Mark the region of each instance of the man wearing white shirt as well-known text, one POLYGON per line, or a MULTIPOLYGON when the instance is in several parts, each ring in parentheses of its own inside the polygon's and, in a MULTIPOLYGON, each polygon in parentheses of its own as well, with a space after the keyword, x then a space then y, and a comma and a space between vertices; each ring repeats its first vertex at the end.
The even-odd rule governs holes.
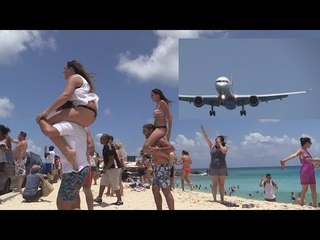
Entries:
POLYGON ((60 159, 62 166, 62 179, 58 194, 57 200, 57 204, 58 210, 67 210, 80 209, 80 200, 79 191, 83 184, 83 183, 89 172, 89 164, 87 160, 87 134, 85 128, 77 124, 70 122, 63 121, 51 126, 46 120, 42 119, 39 122, 41 129, 46 136, 52 138, 60 136, 64 136, 69 146, 75 151, 77 163, 79 167, 78 172, 74 171, 72 166, 65 156, 61 155, 60 159))

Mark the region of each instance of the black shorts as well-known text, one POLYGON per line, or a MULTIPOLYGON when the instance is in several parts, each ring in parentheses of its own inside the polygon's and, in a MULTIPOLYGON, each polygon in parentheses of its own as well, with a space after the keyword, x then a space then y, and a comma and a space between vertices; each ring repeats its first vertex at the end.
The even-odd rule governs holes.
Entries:
POLYGON ((172 166, 170 170, 170 176, 171 178, 174 177, 174 166, 172 166))
POLYGON ((138 170, 138 174, 140 177, 145 175, 145 169, 143 168, 139 168, 138 170))

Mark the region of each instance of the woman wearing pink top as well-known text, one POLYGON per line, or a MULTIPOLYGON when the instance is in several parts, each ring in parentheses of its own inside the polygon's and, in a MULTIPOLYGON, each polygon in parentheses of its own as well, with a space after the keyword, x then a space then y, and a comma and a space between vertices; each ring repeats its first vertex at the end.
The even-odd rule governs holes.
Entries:
POLYGON ((292 154, 286 158, 280 161, 283 170, 284 170, 286 162, 298 156, 302 165, 301 164, 300 173, 300 177, 302 188, 301 192, 300 205, 302 206, 304 202, 306 193, 308 190, 308 185, 310 185, 311 192, 312 196, 313 206, 316 207, 318 206, 317 200, 316 183, 315 173, 314 168, 314 164, 318 164, 320 160, 316 159, 313 159, 309 152, 307 150, 311 145, 312 143, 310 138, 306 137, 302 137, 301 139, 300 137, 301 148, 296 152, 292 154))

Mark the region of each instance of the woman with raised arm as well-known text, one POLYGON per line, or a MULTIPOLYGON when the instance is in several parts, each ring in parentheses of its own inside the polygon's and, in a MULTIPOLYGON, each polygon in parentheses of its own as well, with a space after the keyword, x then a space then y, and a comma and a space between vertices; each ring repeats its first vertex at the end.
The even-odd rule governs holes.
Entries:
POLYGON ((217 188, 219 184, 220 200, 222 204, 224 201, 225 187, 224 189, 225 182, 225 178, 227 175, 227 167, 225 158, 228 151, 228 149, 225 142, 225 137, 221 135, 217 136, 214 142, 211 141, 208 136, 202 124, 201 123, 201 127, 202 133, 210 149, 211 159, 211 161, 209 167, 209 173, 212 177, 212 191, 213 199, 216 203, 217 199, 216 198, 217 188))
POLYGON ((311 145, 312 143, 310 138, 306 137, 301 137, 300 140, 301 148, 296 151, 296 152, 285 158, 280 161, 282 169, 284 170, 285 168, 285 163, 290 160, 298 156, 300 160, 301 164, 300 173, 300 179, 302 188, 301 192, 300 201, 300 205, 303 206, 305 198, 305 196, 308 190, 308 185, 310 185, 311 192, 313 204, 314 207, 318 207, 317 199, 316 184, 316 180, 314 168, 314 164, 319 164, 319 159, 313 159, 309 152, 307 150, 311 145))
MULTIPOLYGON (((56 123, 63 121, 73 122, 84 127, 90 126, 95 120, 97 115, 98 103, 99 97, 94 93, 95 89, 91 77, 80 62, 76 60, 68 61, 64 67, 64 77, 67 82, 64 90, 58 98, 53 103, 49 105, 47 109, 38 115, 36 119, 37 123, 39 123, 40 119, 45 119, 49 124, 53 125, 56 123)), ((52 137, 50 138, 72 165, 75 171, 79 170, 75 158, 75 152, 67 143, 64 138, 60 136, 61 137, 52 137)))
POLYGON ((156 141, 164 137, 165 137, 168 142, 170 141, 172 122, 172 115, 169 106, 172 102, 166 98, 163 93, 160 89, 153 89, 151 92, 151 99, 156 103, 156 107, 153 114, 154 118, 154 128, 155 128, 151 135, 146 140, 143 148, 144 152, 151 153, 149 148, 155 145, 156 141))

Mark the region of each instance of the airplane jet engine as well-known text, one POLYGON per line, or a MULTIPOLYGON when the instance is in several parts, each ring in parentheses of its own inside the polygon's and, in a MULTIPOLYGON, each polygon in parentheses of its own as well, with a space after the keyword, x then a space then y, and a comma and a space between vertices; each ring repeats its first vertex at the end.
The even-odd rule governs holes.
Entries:
POLYGON ((194 99, 194 105, 197 107, 202 107, 204 104, 204 99, 202 97, 198 96, 197 95, 194 99))
POLYGON ((258 106, 259 104, 259 100, 257 96, 250 96, 249 99, 249 104, 254 107, 258 106))

